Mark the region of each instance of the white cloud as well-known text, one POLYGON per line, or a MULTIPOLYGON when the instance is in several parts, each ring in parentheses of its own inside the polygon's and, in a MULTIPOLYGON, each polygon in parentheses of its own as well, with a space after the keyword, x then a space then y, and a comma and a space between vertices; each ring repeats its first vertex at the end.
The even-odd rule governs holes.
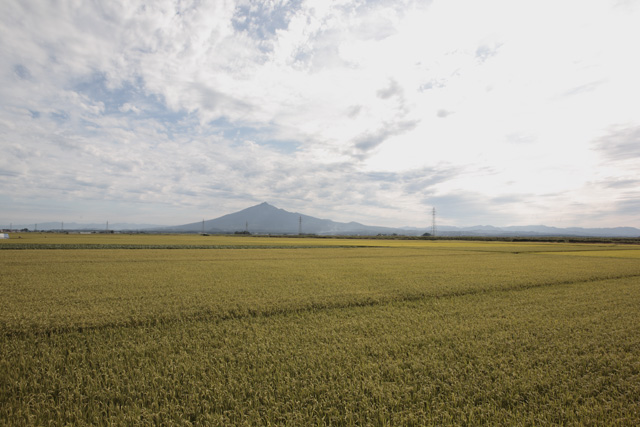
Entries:
POLYGON ((629 213, 630 190, 620 182, 632 182, 638 171, 633 161, 611 163, 612 157, 636 156, 637 149, 624 137, 640 126, 634 107, 640 95, 635 40, 640 39, 637 5, 603 0, 558 2, 464 1, 403 2, 321 1, 271 2, 224 1, 207 3, 164 1, 145 4, 134 2, 32 4, 16 1, 5 2, 0 28, 0 140, 5 154, 0 158, 0 195, 22 195, 22 205, 6 215, 21 215, 30 202, 46 207, 46 200, 110 200, 119 206, 132 206, 123 216, 149 215, 141 204, 172 206, 168 223, 188 222, 195 206, 206 218, 265 199, 308 214, 331 213, 332 218, 392 225, 419 223, 427 207, 441 202, 444 217, 452 224, 474 224, 469 208, 496 225, 547 221, 549 225, 584 223, 584 206, 593 205, 601 214, 593 225, 640 225, 629 213), (418 174, 452 170, 420 191, 418 174))

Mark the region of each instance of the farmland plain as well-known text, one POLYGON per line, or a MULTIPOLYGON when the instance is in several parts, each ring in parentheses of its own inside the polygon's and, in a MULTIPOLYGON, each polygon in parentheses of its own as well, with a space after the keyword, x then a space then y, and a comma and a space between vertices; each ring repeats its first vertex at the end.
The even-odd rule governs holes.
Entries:
POLYGON ((640 421, 640 249, 637 245, 595 244, 288 238, 228 236, 63 235, 28 233, 0 244, 0 425, 84 425, 131 424, 220 425, 371 425, 520 424, 637 425, 640 421))

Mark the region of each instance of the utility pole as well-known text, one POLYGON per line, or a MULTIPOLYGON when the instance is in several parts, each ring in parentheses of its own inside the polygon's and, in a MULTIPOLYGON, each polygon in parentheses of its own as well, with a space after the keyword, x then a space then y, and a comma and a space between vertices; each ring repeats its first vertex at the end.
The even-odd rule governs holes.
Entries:
POLYGON ((248 221, 246 221, 245 224, 245 233, 248 233, 248 221))
POLYGON ((433 207, 432 212, 432 226, 431 233, 432 237, 435 237, 436 235, 436 209, 437 208, 433 207))
POLYGON ((205 221, 203 217, 202 224, 202 230, 201 234, 204 234, 205 230, 205 221))
POLYGON ((300 215, 299 220, 299 230, 298 234, 301 235, 302 233, 302 218, 300 215))

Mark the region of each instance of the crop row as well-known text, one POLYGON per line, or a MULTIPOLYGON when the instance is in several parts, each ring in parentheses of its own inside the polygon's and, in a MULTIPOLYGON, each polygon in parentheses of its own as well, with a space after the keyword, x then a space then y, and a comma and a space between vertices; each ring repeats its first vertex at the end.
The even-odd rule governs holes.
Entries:
POLYGON ((0 266, 3 273, 0 285, 0 334, 39 332, 43 333, 118 325, 145 325, 194 319, 220 320, 228 318, 272 314, 310 309, 364 305, 382 302, 451 295, 622 277, 640 276, 640 266, 635 259, 572 257, 552 255, 491 252, 482 253, 428 250, 423 248, 319 248, 315 249, 243 250, 111 250, 3 251, 0 266))
MULTIPOLYGON (((278 251, 259 247, 272 240, 257 238, 211 240, 220 248, 188 249, 196 237, 172 237, 168 241, 155 236, 150 239, 61 240, 51 243, 66 246, 56 250, 0 250, 0 425, 441 425, 512 424, 635 425, 640 424, 640 267, 637 247, 499 242, 391 242, 389 247, 282 247, 292 243, 282 238, 278 251), (181 248, 121 250, 116 245, 180 246, 181 248), (85 244, 106 244, 108 249, 80 249, 85 244), (252 247, 229 249, 233 242, 252 247)), ((35 236, 32 241, 12 243, 42 245, 35 236)), ((298 245, 316 246, 301 237, 298 245)))
POLYGON ((464 295, 315 311, 290 312, 275 316, 231 319, 220 322, 198 320, 150 327, 113 327, 45 336, 16 337, 0 336, 0 425, 138 425, 157 424, 190 425, 554 425, 637 425, 640 420, 640 331, 637 320, 640 315, 640 287, 636 277, 512 290, 495 290, 464 295))
POLYGON ((506 240, 485 241, 481 240, 466 240, 398 239, 390 239, 369 237, 301 236, 236 236, 216 235, 208 236, 176 234, 169 235, 155 234, 88 234, 24 233, 11 235, 11 239, 0 241, 0 249, 49 249, 81 249, 102 248, 106 249, 147 248, 204 248, 244 248, 261 247, 265 248, 286 247, 394 247, 405 248, 409 247, 439 250, 507 252, 556 251, 573 251, 621 249, 637 249, 637 245, 633 245, 624 240, 611 242, 594 240, 585 240, 578 243, 571 243, 563 240, 553 241, 536 240, 528 242, 517 242, 506 240))

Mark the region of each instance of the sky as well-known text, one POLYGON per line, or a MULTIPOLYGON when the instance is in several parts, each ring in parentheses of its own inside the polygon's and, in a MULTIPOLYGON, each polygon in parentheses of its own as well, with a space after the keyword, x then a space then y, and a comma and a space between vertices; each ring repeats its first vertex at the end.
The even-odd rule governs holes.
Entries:
POLYGON ((540 224, 559 227, 640 227, 640 0, 448 0, 418 1, 404 0, 186 1, 178 0, 134 1, 0 0, 0 225, 53 221, 131 223, 175 225, 219 217, 263 202, 291 211, 332 220, 386 226, 430 226, 435 206, 438 224, 456 226, 489 225, 499 226, 540 224))

